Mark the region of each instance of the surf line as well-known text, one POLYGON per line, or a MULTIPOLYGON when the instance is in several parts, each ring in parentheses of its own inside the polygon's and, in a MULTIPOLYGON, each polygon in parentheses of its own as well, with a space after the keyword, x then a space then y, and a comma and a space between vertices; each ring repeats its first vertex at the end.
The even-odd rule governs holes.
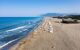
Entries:
POLYGON ((10 41, 7 43, 1 46, 0 45, 0 49, 1 49, 11 43, 16 41, 16 40, 20 39, 19 37, 18 39, 14 39, 14 40, 10 41))

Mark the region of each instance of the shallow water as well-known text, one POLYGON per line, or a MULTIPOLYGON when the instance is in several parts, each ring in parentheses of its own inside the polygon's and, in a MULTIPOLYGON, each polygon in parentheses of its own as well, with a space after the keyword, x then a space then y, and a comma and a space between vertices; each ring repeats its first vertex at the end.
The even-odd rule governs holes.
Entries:
POLYGON ((16 39, 20 38, 27 35, 31 30, 33 30, 34 27, 38 25, 38 23, 40 23, 42 19, 41 17, 0 17, 0 47, 3 46, 8 43, 15 40, 16 39))

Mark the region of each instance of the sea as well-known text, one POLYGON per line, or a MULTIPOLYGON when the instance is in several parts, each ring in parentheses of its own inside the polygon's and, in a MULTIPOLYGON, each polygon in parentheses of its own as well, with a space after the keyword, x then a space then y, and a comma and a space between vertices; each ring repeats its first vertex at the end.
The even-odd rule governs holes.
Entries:
MULTIPOLYGON (((17 40, 18 41, 25 37, 32 31, 36 28, 41 24, 43 18, 41 17, 0 17, 0 49, 5 48, 5 47, 9 45, 12 46, 10 44, 15 42, 15 44, 17 40)), ((8 48, 9 47, 7 47, 7 48, 8 48)), ((5 50, 6 49, 4 49, 4 50, 5 50)))

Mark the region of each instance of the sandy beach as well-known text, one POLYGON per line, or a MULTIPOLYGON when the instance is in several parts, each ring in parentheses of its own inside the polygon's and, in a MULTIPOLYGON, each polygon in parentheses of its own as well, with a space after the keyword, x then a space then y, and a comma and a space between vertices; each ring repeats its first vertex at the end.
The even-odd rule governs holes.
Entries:
POLYGON ((26 37, 19 42, 15 45, 8 50, 80 50, 80 23, 72 24, 66 24, 60 23, 61 21, 61 19, 46 17, 45 18, 42 24, 32 32, 26 37))

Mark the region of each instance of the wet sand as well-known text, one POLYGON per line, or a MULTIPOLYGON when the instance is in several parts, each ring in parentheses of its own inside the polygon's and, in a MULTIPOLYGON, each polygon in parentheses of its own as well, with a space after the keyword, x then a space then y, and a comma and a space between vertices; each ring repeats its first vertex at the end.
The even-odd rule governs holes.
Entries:
POLYGON ((60 23, 61 19, 57 19, 55 17, 54 19, 49 17, 46 17, 43 22, 42 25, 41 25, 28 35, 28 37, 26 37, 20 41, 20 42, 9 49, 10 50, 80 50, 80 24, 79 23, 77 24, 66 24, 60 23))

